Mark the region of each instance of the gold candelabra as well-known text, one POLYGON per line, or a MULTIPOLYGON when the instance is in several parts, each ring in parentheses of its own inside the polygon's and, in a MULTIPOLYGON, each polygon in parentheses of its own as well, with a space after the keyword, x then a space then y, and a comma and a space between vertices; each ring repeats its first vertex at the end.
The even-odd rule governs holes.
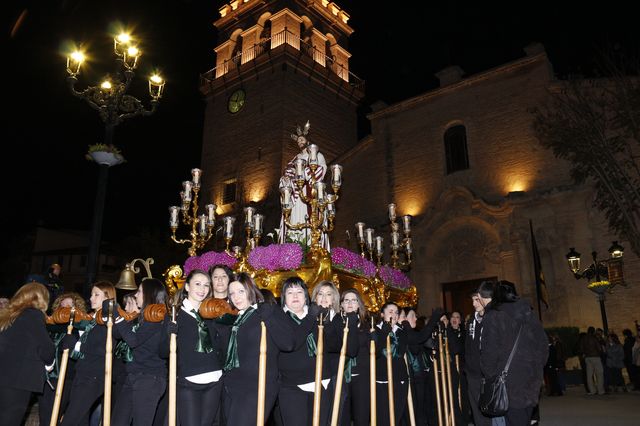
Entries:
MULTIPOLYGON (((409 267, 412 261, 411 219, 411 215, 405 215, 401 217, 402 223, 402 230, 404 237, 401 241, 400 230, 400 224, 396 221, 397 217, 396 212, 396 204, 391 202, 388 206, 391 233, 390 236, 391 241, 390 266, 395 269, 400 269, 409 267), (400 254, 403 251, 405 255, 405 260, 400 262, 400 254)), ((357 232, 358 240, 362 257, 366 257, 365 248, 368 253, 369 259, 373 262, 375 253, 378 268, 382 266, 382 262, 384 254, 384 238, 381 236, 376 236, 374 228, 367 228, 364 222, 359 222, 355 224, 357 232)))
POLYGON ((339 197, 338 193, 342 183, 341 175, 343 166, 336 164, 330 166, 331 174, 331 186, 333 194, 327 193, 325 183, 317 179, 316 174, 318 167, 318 146, 311 143, 307 148, 309 162, 301 158, 295 160, 295 175, 292 181, 297 191, 296 195, 305 204, 310 207, 311 213, 305 217, 305 222, 291 223, 291 214, 293 206, 294 187, 286 185, 281 188, 281 204, 285 229, 296 230, 310 229, 311 233, 311 251, 316 253, 325 251, 321 244, 322 235, 333 230, 336 211, 335 204, 339 197), (307 166, 310 171, 309 176, 309 181, 307 181, 307 166))
POLYGON ((180 207, 176 206, 169 207, 170 215, 170 227, 172 234, 172 240, 179 244, 191 243, 188 252, 190 256, 196 256, 198 250, 202 248, 212 238, 215 221, 215 212, 217 207, 214 203, 205 205, 205 213, 198 215, 198 198, 200 189, 202 170, 195 168, 191 170, 192 176, 192 181, 183 181, 183 191, 180 192, 182 203, 180 207), (190 234, 190 238, 186 239, 177 239, 176 234, 180 220, 180 210, 182 213, 182 220, 183 224, 191 226, 190 234))
POLYGON ((236 218, 232 216, 227 216, 223 217, 223 233, 226 246, 226 252, 232 255, 238 259, 239 263, 236 268, 240 272, 250 270, 247 259, 249 254, 255 247, 259 245, 260 239, 263 233, 263 225, 265 216, 261 214, 256 214, 256 209, 252 207, 246 207, 243 209, 244 215, 244 227, 246 242, 244 250, 238 245, 230 247, 234 234, 234 226, 236 218))

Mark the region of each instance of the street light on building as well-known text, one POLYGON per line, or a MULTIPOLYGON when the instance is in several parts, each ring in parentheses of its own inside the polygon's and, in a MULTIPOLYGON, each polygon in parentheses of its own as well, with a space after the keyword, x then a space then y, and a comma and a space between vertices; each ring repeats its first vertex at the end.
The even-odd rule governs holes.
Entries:
POLYGON ((104 142, 94 145, 88 154, 99 166, 99 175, 93 214, 92 228, 89 241, 89 250, 87 264, 87 279, 85 293, 89 291, 96 277, 108 175, 109 168, 124 161, 119 151, 113 144, 113 135, 115 127, 125 120, 137 116, 148 116, 155 112, 162 96, 165 82, 160 75, 154 74, 149 77, 150 108, 146 109, 141 101, 127 93, 135 74, 139 59, 142 53, 134 38, 130 34, 122 33, 114 37, 114 51, 116 59, 121 65, 116 74, 108 75, 98 84, 79 91, 75 89, 81 69, 87 57, 79 49, 69 54, 67 58, 68 86, 73 95, 84 100, 97 111, 105 127, 104 142))
POLYGON ((605 260, 598 260, 596 251, 592 251, 592 263, 581 271, 581 255, 572 246, 566 256, 569 268, 572 272, 577 280, 582 279, 586 279, 588 283, 587 288, 592 291, 597 295, 600 306, 603 328, 605 335, 608 331, 608 327, 605 303, 605 294, 618 284, 624 285, 622 262, 623 259, 624 247, 614 241, 608 251, 610 256, 605 260))

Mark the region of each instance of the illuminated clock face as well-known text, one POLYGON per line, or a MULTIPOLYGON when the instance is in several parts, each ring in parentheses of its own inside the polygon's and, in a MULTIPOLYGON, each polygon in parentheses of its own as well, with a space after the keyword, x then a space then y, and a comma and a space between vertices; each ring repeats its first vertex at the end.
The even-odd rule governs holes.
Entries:
POLYGON ((245 103, 245 99, 246 95, 244 90, 239 89, 234 92, 230 95, 228 102, 228 109, 230 113, 236 113, 240 111, 245 103))

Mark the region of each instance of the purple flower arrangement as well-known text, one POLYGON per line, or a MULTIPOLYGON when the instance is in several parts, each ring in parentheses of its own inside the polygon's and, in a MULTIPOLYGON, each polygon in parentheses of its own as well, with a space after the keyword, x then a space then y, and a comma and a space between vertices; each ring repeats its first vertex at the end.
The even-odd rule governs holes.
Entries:
POLYGON ((370 278, 374 277, 376 272, 376 268, 374 263, 364 258, 360 255, 344 248, 338 247, 332 248, 331 255, 332 265, 340 269, 370 278))
POLYGON ((222 264, 227 266, 232 269, 237 261, 235 257, 225 252, 220 252, 210 251, 202 254, 203 255, 190 257, 185 261, 184 268, 184 276, 188 275, 192 270, 197 269, 207 271, 212 265, 222 264))
POLYGON ((408 277, 401 271, 393 268, 389 266, 385 265, 380 268, 380 277, 386 285, 404 290, 411 288, 411 283, 408 277))
POLYGON ((263 269, 271 271, 282 270, 292 270, 296 269, 301 265, 303 257, 303 252, 301 246, 296 243, 287 243, 283 244, 272 244, 268 246, 259 246, 254 248, 250 253, 248 257, 248 261, 251 266, 257 270, 263 269))

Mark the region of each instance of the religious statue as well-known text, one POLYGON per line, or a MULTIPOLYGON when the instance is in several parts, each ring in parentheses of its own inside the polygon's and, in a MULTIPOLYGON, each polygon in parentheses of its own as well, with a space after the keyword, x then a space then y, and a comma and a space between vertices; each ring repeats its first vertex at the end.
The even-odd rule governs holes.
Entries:
MULTIPOLYGON (((310 128, 310 124, 308 120, 302 129, 298 126, 295 134, 291 134, 291 138, 297 143, 300 151, 287 165, 279 182, 279 189, 287 186, 291 188, 291 197, 292 207, 289 219, 289 224, 294 225, 308 223, 311 212, 311 206, 307 204, 301 199, 298 188, 294 182, 296 171, 296 160, 304 160, 304 166, 305 184, 302 189, 304 196, 310 196, 311 192, 311 185, 312 181, 319 182, 323 181, 327 170, 327 166, 323 153, 317 152, 315 156, 317 159, 317 167, 313 173, 308 161, 313 156, 309 149, 310 143, 307 136, 310 128)), ((311 245, 311 230, 307 228, 299 230, 287 229, 282 216, 278 236, 278 243, 295 242, 300 243, 307 247, 311 245)), ((327 234, 323 232, 321 243, 324 248, 329 250, 329 242, 327 234)))

